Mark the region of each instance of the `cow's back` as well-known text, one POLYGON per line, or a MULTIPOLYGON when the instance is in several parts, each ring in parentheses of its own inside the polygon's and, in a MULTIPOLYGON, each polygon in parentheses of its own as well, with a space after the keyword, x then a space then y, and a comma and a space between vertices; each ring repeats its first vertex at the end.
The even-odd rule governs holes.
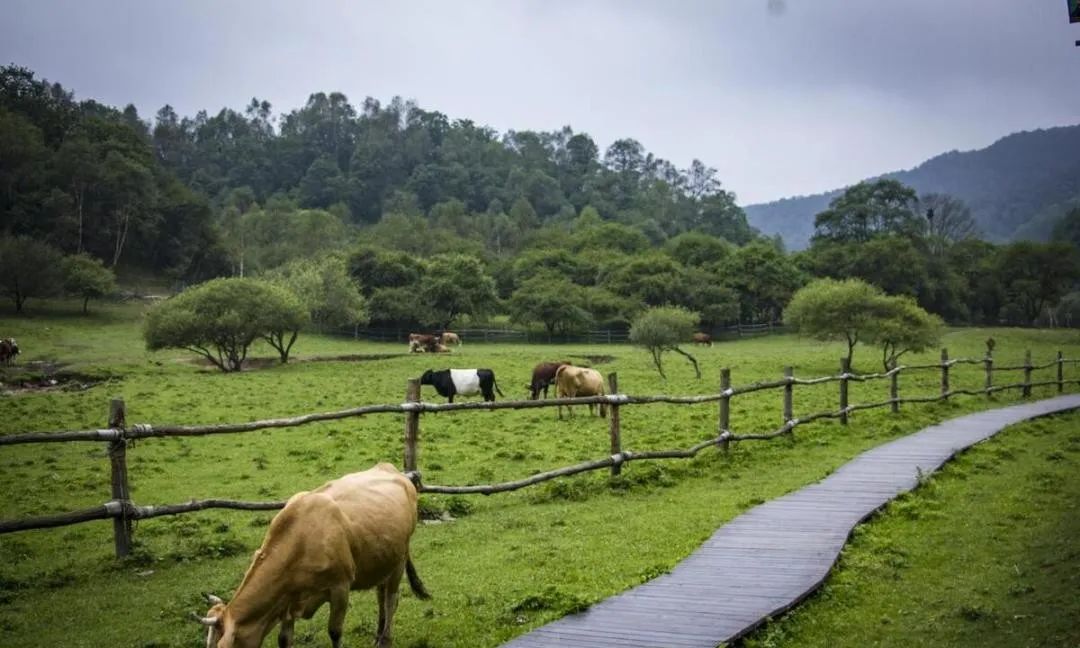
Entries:
POLYGON ((380 464, 372 469, 347 475, 326 484, 311 494, 325 497, 332 501, 346 529, 356 575, 353 587, 360 589, 372 586, 380 582, 407 557, 409 540, 417 523, 417 492, 411 481, 391 464, 380 464))

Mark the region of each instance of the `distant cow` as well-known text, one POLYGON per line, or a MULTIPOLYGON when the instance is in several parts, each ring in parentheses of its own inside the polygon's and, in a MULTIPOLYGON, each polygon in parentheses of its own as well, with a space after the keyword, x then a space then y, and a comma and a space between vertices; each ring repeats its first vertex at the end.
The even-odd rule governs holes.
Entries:
POLYGON ((463 343, 459 335, 453 332, 449 331, 444 331, 441 336, 441 343, 448 345, 453 344, 459 346, 463 343))
POLYGON ((712 346, 712 342, 711 335, 706 333, 700 332, 695 332, 692 337, 692 341, 694 344, 712 346))
MULTIPOLYGON (((557 398, 570 398, 590 396, 605 396, 605 389, 602 375, 594 369, 567 365, 562 365, 556 371, 555 382, 557 389, 557 398)), ((600 417, 606 417, 606 404, 602 402, 599 406, 599 413, 600 417)), ((558 406, 558 417, 562 420, 562 406, 558 406)), ((593 404, 589 404, 590 416, 593 411, 593 404)), ((567 406, 572 417, 574 411, 567 406)))
POLYGON ((437 352, 437 347, 440 343, 440 337, 436 335, 413 333, 409 333, 409 348, 410 352, 437 352))
POLYGON ((481 393, 485 401, 495 401, 495 392, 503 396, 496 383, 494 372, 489 369, 453 369, 434 371, 429 369, 423 373, 420 379, 420 385, 432 385, 440 396, 448 397, 448 402, 452 403, 455 395, 471 396, 481 393))
POLYGON ((0 364, 7 365, 11 365, 15 363, 15 357, 21 353, 15 338, 6 338, 1 340, 0 341, 0 364))
POLYGON ((209 627, 206 647, 257 648, 280 622, 278 647, 291 647, 296 618, 310 619, 324 603, 330 602, 329 635, 334 648, 339 648, 350 591, 376 588, 379 610, 376 645, 383 648, 391 646, 392 621, 398 601, 399 584, 404 573, 412 590, 421 599, 430 598, 417 574, 409 556, 409 543, 417 521, 417 491, 412 482, 391 464, 382 463, 369 470, 348 475, 329 482, 313 491, 294 494, 271 522, 264 539, 233 598, 227 603, 216 597, 208 596, 213 605, 200 622, 209 627))
POLYGON ((542 362, 536 365, 533 370, 531 382, 529 386, 531 400, 537 400, 542 389, 544 395, 544 399, 548 398, 548 394, 549 386, 555 382, 555 376, 559 367, 572 364, 564 361, 562 362, 542 362))

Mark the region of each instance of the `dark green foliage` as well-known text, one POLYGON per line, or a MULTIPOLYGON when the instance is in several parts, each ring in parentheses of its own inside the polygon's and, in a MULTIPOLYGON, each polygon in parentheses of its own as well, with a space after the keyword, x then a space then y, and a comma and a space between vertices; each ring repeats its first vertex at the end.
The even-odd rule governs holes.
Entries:
POLYGON ((61 269, 62 259, 60 252, 51 246, 24 236, 2 236, 0 240, 0 293, 12 299, 17 313, 22 312, 26 299, 46 297, 58 294, 62 290, 64 277, 61 269))
POLYGON ((740 248, 721 265, 719 274, 726 278, 726 284, 738 293, 741 306, 740 314, 743 321, 758 322, 769 322, 777 320, 792 295, 806 281, 792 260, 769 242, 759 241, 740 248))
POLYGON ((814 221, 815 230, 814 241, 863 243, 877 236, 890 234, 904 236, 910 236, 921 229, 922 223, 914 211, 915 191, 894 180, 879 180, 873 183, 862 182, 848 189, 840 196, 831 202, 828 209, 818 214, 814 221))
POLYGON ((522 282, 520 286, 512 295, 508 304, 512 321, 526 325, 541 323, 549 334, 574 332, 582 330, 592 323, 592 317, 588 309, 587 289, 572 282, 563 276, 547 271, 522 282))
POLYGON ((1080 276, 1080 261, 1077 248, 1067 243, 1042 244, 1027 242, 1017 242, 1004 248, 999 256, 997 276, 1006 296, 1004 315, 1012 324, 1032 325, 1043 315, 1046 309, 1055 306, 1060 298, 1066 294, 1080 276))

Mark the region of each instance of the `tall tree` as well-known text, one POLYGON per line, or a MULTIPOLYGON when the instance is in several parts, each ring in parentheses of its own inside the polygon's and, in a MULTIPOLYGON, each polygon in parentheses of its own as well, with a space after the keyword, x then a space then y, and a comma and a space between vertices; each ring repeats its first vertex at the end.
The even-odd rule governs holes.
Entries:
POLYGON ((828 209, 818 214, 814 220, 815 232, 813 241, 853 242, 858 243, 865 242, 876 236, 887 234, 896 234, 904 236, 917 236, 923 229, 921 221, 912 208, 917 198, 914 190, 895 180, 884 179, 871 182, 861 182, 851 187, 831 202, 828 209))

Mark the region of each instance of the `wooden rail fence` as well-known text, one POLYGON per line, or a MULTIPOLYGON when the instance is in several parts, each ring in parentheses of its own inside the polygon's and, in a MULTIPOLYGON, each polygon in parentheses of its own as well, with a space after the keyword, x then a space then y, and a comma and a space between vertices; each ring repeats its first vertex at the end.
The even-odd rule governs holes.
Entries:
POLYGON ((902 404, 944 401, 955 395, 991 396, 998 391, 1020 389, 1025 399, 1036 386, 1055 386, 1061 394, 1066 384, 1080 384, 1080 380, 1064 380, 1064 365, 1080 363, 1080 359, 1065 359, 1061 350, 1053 361, 1033 366, 1029 350, 1022 365, 996 367, 990 354, 980 359, 951 359, 943 348, 940 363, 917 365, 894 365, 888 372, 853 375, 846 358, 841 358, 839 374, 807 379, 795 378, 793 367, 787 366, 779 380, 732 386, 730 368, 721 368, 718 393, 693 396, 634 396, 620 393, 617 374, 608 374, 609 395, 601 396, 525 401, 430 403, 421 401, 419 380, 408 380, 404 403, 363 406, 344 410, 277 419, 202 426, 127 424, 124 400, 112 399, 106 429, 28 433, 0 436, 0 445, 84 441, 107 442, 111 471, 111 500, 98 507, 46 516, 0 521, 0 533, 63 526, 101 519, 113 519, 116 556, 128 555, 132 541, 132 521, 215 508, 247 510, 276 510, 284 506, 285 501, 253 502, 218 499, 193 500, 185 503, 160 505, 136 505, 130 498, 126 454, 129 445, 136 440, 155 437, 201 436, 290 427, 360 416, 389 413, 405 414, 403 466, 422 493, 461 494, 489 494, 511 491, 557 478, 605 468, 618 476, 623 465, 632 461, 689 458, 712 446, 728 452, 732 441, 763 441, 790 434, 797 426, 832 417, 847 425, 849 415, 857 411, 889 406, 895 414, 902 404), (602 403, 609 405, 610 456, 536 474, 514 481, 488 485, 446 486, 422 483, 418 469, 421 413, 430 412, 539 408, 602 403), (621 449, 621 406, 660 403, 691 405, 718 402, 717 435, 685 449, 633 451, 621 449), (738 434, 731 432, 731 398, 767 389, 783 389, 782 426, 769 432, 738 434), (838 383, 838 409, 794 417, 794 387, 838 383), (903 371, 936 370, 941 374, 939 394, 900 398, 899 377, 903 371), (849 383, 889 379, 889 399, 878 402, 849 404, 849 383), (955 389, 950 386, 950 370, 957 365, 982 365, 985 376, 983 389, 955 389), (993 385, 994 372, 1023 371, 1023 382, 993 385), (1056 366, 1056 379, 1033 382, 1031 372, 1056 366))

